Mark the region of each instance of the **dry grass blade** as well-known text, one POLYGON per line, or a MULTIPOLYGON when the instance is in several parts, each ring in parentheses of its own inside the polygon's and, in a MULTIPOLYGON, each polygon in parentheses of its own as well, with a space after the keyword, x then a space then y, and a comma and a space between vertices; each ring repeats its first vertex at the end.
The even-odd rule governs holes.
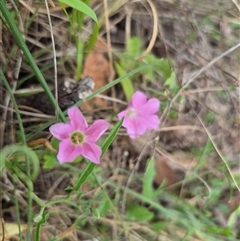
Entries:
POLYGON ((150 6, 152 11, 153 19, 153 31, 151 39, 149 44, 147 48, 142 55, 137 58, 136 61, 141 61, 146 55, 150 53, 153 48, 154 45, 156 41, 158 34, 158 25, 159 23, 158 18, 158 14, 156 8, 154 4, 151 0, 146 0, 150 6))
POLYGON ((234 176, 233 175, 231 170, 227 162, 221 153, 214 141, 211 134, 207 129, 205 125, 197 113, 194 111, 199 121, 203 127, 207 134, 216 151, 221 159, 224 163, 235 185, 235 186, 239 192, 240 194, 240 188, 234 176))

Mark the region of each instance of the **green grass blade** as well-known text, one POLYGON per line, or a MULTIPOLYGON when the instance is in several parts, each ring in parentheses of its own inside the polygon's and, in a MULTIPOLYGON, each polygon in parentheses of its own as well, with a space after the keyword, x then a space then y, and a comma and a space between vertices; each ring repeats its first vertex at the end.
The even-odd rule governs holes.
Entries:
POLYGON ((89 39, 88 44, 86 50, 87 55, 93 48, 98 36, 99 32, 99 27, 96 23, 93 29, 93 31, 89 39))
POLYGON ((63 113, 56 103, 55 99, 49 87, 40 70, 36 64, 33 57, 30 52, 19 31, 13 19, 6 6, 4 1, 0 1, 0 10, 1 10, 4 17, 11 30, 15 40, 20 48, 23 52, 32 69, 36 76, 38 80, 42 86, 44 90, 54 107, 58 108, 58 112, 61 119, 65 122, 66 119, 63 113))
POLYGON ((95 13, 88 5, 81 1, 77 0, 59 0, 59 2, 63 3, 85 14, 91 18, 97 23, 98 23, 98 21, 97 17, 95 13))
POLYGON ((115 138, 118 132, 122 125, 123 119, 119 121, 114 127, 111 131, 109 135, 107 137, 103 142, 101 145, 102 153, 102 157, 108 149, 110 145, 111 145, 115 138))
MULTIPOLYGON (((128 102, 130 101, 134 92, 135 91, 131 80, 129 79, 131 78, 126 77, 125 78, 121 83, 124 93, 128 102)), ((118 74, 118 76, 123 77, 121 76, 126 76, 126 71, 116 62, 115 61, 114 65, 118 74)))
POLYGON ((145 172, 143 178, 143 186, 142 195, 149 198, 153 198, 154 196, 154 191, 153 184, 156 173, 155 168, 155 162, 154 158, 151 158, 148 162, 146 171, 145 172))
POLYGON ((83 63, 84 53, 83 55, 84 43, 82 41, 78 41, 77 44, 77 62, 76 60, 77 64, 76 75, 76 80, 79 80, 81 78, 82 70, 83 63))

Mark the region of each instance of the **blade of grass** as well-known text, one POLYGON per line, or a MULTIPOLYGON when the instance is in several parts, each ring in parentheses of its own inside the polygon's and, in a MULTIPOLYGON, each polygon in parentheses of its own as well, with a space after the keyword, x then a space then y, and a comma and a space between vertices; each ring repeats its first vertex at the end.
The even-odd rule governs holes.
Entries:
MULTIPOLYGON (((127 76, 121 83, 124 93, 128 102, 130 101, 134 92, 134 88, 132 82, 129 77, 128 79, 127 76)), ((124 69, 116 62, 115 61, 114 65, 119 76, 126 76, 126 73, 124 69)))
POLYGON ((93 31, 89 39, 88 44, 86 50, 87 55, 93 48, 98 36, 99 30, 99 26, 96 24, 95 23, 93 30, 93 31))
POLYGON ((23 52, 27 60, 36 76, 38 80, 42 86, 50 101, 58 110, 59 115, 62 121, 65 122, 66 118, 61 110, 58 106, 52 93, 46 81, 36 63, 26 44, 23 39, 13 19, 6 6, 4 1, 0 1, 0 10, 1 10, 4 17, 19 47, 23 52))
POLYGON ((77 0, 59 0, 59 2, 63 3, 87 15, 91 18, 97 23, 98 23, 97 17, 94 11, 85 3, 81 1, 77 0))

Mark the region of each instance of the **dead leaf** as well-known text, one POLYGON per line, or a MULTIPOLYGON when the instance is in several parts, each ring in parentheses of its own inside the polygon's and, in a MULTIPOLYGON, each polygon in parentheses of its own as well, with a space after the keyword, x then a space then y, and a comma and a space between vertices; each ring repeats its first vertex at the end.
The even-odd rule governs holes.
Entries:
MULTIPOLYGON (((198 162, 198 158, 193 155, 192 153, 182 151, 178 150, 180 151, 175 151, 171 153, 169 153, 165 151, 164 150, 160 156, 160 154, 156 152, 155 156, 156 160, 156 176, 155 181, 157 185, 161 185, 161 184, 165 179, 166 181, 166 186, 169 186, 177 183, 183 180, 188 171, 192 169, 196 166, 198 162)), ((176 187, 175 189, 174 187, 174 191, 179 191, 180 186, 176 187)))
MULTIPOLYGON (((98 39, 93 50, 87 57, 85 61, 84 66, 82 77, 83 78, 84 78, 88 76, 92 77, 95 83, 95 87, 93 91, 95 91, 106 85, 113 78, 114 72, 112 65, 110 64, 104 55, 106 54, 108 49, 106 44, 103 39, 98 39)), ((98 97, 94 97, 91 101, 86 103, 81 106, 81 109, 92 110, 94 106, 102 107, 106 107, 108 102, 104 99, 98 97)), ((108 90, 101 94, 106 94, 110 91, 108 90)))
MULTIPOLYGON (((19 235, 19 225, 14 223, 5 223, 3 219, 1 219, 0 222, 0 240, 3 241, 7 241, 15 237, 18 237, 19 235)), ((21 233, 27 230, 27 224, 20 224, 21 233)))
POLYGON ((158 156, 155 160, 156 176, 154 181, 158 186, 162 184, 165 180, 166 184, 166 186, 169 186, 181 181, 181 180, 173 169, 168 165, 168 161, 166 157, 162 156, 158 156))
POLYGON ((192 153, 179 150, 177 150, 171 153, 165 152, 164 153, 163 155, 168 159, 168 163, 171 168, 176 169, 180 169, 184 171, 185 172, 192 169, 196 166, 198 162, 198 158, 192 154, 192 153))

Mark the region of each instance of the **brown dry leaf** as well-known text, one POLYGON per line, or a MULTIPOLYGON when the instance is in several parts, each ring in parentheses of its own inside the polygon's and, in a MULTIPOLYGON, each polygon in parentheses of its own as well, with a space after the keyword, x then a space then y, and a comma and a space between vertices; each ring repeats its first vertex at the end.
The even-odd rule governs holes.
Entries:
POLYGON ((169 166, 170 166, 174 169, 181 169, 186 172, 187 171, 192 169, 196 166, 198 162, 198 158, 192 154, 192 153, 179 150, 178 150, 171 153, 164 152, 164 156, 167 157, 169 166))
POLYGON ((161 184, 165 179, 166 183, 166 186, 169 186, 175 184, 183 179, 187 171, 192 169, 193 168, 197 165, 198 160, 193 154, 186 152, 180 151, 176 151, 172 153, 164 153, 163 156, 159 154, 156 154, 156 176, 155 180, 156 184, 161 185, 161 184))
MULTIPOLYGON (((168 156, 167 154, 166 156, 164 152, 164 157, 157 152, 155 152, 155 170, 156 174, 155 179, 154 181, 157 186, 161 185, 163 182, 167 182, 165 184, 167 187, 179 182, 180 181, 184 178, 184 172, 181 170, 183 169, 181 166, 177 165, 174 166, 169 160, 168 156)), ((146 142, 148 134, 150 133, 146 133, 143 135, 133 140, 130 140, 132 145, 134 146, 136 150, 144 156, 151 155, 153 152, 153 146, 151 146, 151 142, 146 142)), ((171 156, 170 161, 173 157, 171 156)))
MULTIPOLYGON (((91 76, 95 82, 95 86, 94 91, 95 91, 106 85, 113 78, 114 72, 113 68, 112 66, 104 56, 107 52, 108 47, 104 40, 99 38, 96 42, 92 52, 88 55, 85 61, 84 66, 82 77, 83 78, 88 77, 86 76, 91 76)), ((97 97, 95 97, 89 102, 82 105, 81 108, 89 110, 92 110, 94 106, 95 105, 99 107, 106 107, 107 105, 107 101, 101 98, 97 97)), ((106 91, 102 94, 106 94, 109 92, 107 91, 106 91)))
POLYGON ((158 155, 155 156, 157 156, 155 160, 155 169, 156 173, 155 180, 155 184, 160 185, 164 182, 166 182, 166 185, 167 187, 177 183, 182 180, 182 178, 177 172, 177 171, 172 168, 168 165, 168 161, 166 157, 158 155))
MULTIPOLYGON (((7 241, 11 239, 12 238, 19 236, 19 225, 14 223, 5 223, 3 219, 1 219, 0 222, 0 240, 7 241)), ((23 232, 27 230, 27 224, 24 224, 20 225, 21 232, 23 232)))
MULTIPOLYGON (((161 147, 158 148, 160 149, 156 148, 155 157, 156 162, 155 167, 156 174, 155 181, 155 185, 161 185, 165 181, 167 187, 177 183, 183 180, 187 171, 190 170, 196 166, 199 160, 191 153, 182 151, 181 150, 170 153, 163 151, 161 147)), ((146 132, 144 135, 133 140, 130 140, 132 145, 135 147, 136 151, 140 153, 144 156, 151 155, 153 152, 153 146, 151 146, 151 142, 147 142, 147 136, 150 134, 146 132)))

